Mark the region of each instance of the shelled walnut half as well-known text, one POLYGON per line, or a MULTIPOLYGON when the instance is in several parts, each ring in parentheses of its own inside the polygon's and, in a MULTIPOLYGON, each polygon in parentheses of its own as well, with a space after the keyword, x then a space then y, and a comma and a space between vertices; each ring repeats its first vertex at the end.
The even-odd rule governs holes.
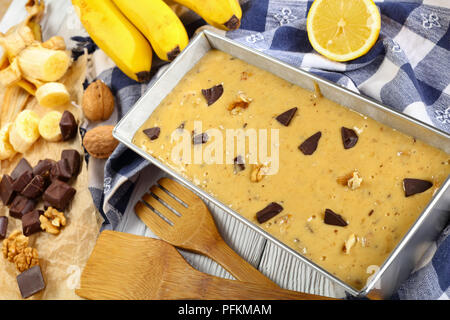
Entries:
POLYGON ((45 214, 40 216, 41 228, 43 230, 49 233, 54 235, 58 235, 63 227, 66 225, 66 219, 63 212, 61 212, 51 207, 48 207, 44 213, 45 214))
POLYGON ((39 264, 39 258, 38 253, 36 249, 28 246, 29 238, 23 235, 20 230, 17 230, 10 234, 10 235, 7 239, 3 240, 3 245, 2 250, 4 258, 11 262, 15 264, 17 269, 22 272, 30 268, 39 264))

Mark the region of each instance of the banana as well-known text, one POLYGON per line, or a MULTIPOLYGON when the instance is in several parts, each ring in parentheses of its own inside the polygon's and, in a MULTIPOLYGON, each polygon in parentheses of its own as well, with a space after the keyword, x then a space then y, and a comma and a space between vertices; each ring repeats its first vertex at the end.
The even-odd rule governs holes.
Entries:
POLYGON ((178 17, 163 0, 136 0, 132 1, 126 0, 113 0, 122 13, 135 25, 150 42, 152 47, 160 59, 168 61, 172 61, 187 45, 189 40, 185 27, 178 17))
POLYGON ((50 142, 57 142, 62 140, 62 135, 61 130, 59 124, 62 117, 62 113, 57 111, 51 111, 44 115, 44 117, 40 120, 38 128, 40 135, 46 140, 50 142))
POLYGON ((22 76, 19 66, 17 62, 17 59, 13 59, 12 63, 8 66, 7 67, 0 71, 0 86, 5 87, 7 87, 13 84, 15 84, 21 80, 22 76))
POLYGON ((111 0, 71 0, 77 12, 84 27, 94 41, 116 64, 128 77, 140 82, 147 82, 150 78, 150 71, 152 60, 152 50, 149 43, 145 38, 128 20, 119 10, 111 0))
POLYGON ((70 56, 64 50, 54 50, 45 48, 40 45, 32 45, 21 51, 17 58, 20 69, 24 77, 26 77, 44 81, 57 81, 64 75, 70 66, 71 62, 70 56))
POLYGON ((203 1, 195 0, 172 0, 190 9, 199 15, 209 24, 217 28, 224 30, 234 30, 239 28, 242 15, 242 11, 238 0, 201 0, 203 1))
POLYGON ((40 120, 38 116, 34 111, 29 110, 25 110, 19 113, 12 126, 9 135, 9 140, 11 145, 17 152, 24 153, 38 140, 40 136, 38 126, 39 128, 39 122, 40 120))
POLYGON ((0 160, 7 160, 12 158, 16 153, 16 152, 12 146, 9 141, 9 133, 12 126, 12 123, 8 123, 4 125, 0 131, 0 160))
POLYGON ((48 82, 39 87, 36 91, 36 98, 38 102, 41 106, 49 108, 53 108, 58 107, 64 105, 70 101, 70 96, 64 84, 56 82, 48 82))

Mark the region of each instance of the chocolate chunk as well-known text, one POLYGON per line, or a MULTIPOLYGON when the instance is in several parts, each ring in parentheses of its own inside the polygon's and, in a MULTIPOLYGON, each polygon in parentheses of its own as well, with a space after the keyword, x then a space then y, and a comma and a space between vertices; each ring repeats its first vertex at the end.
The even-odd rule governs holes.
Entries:
POLYGON ((41 210, 34 210, 22 216, 22 225, 23 233, 25 236, 29 236, 42 230, 40 226, 41 224, 39 218, 44 212, 41 210))
POLYGON ((15 180, 12 186, 13 190, 17 192, 21 192, 30 182, 33 178, 33 174, 32 171, 25 171, 15 180))
POLYGON ((329 209, 326 209, 325 212, 324 223, 327 224, 331 225, 340 226, 344 227, 348 225, 346 221, 344 220, 342 216, 336 213, 329 209))
POLYGON ((39 160, 38 164, 33 168, 33 174, 36 175, 34 176, 39 175, 46 179, 50 177, 50 172, 53 166, 56 165, 56 161, 49 159, 45 159, 43 160, 39 160))
POLYGON ((143 130, 144 134, 147 135, 150 140, 154 140, 158 138, 160 134, 160 128, 158 127, 154 127, 152 128, 151 128, 143 130))
POLYGON ((178 47, 177 45, 174 49, 167 53, 167 56, 169 61, 173 61, 181 52, 179 45, 178 47))
POLYGON ((259 223, 264 223, 278 214, 283 210, 283 207, 277 203, 273 202, 266 207, 260 211, 256 213, 256 218, 259 223))
POLYGON ((58 180, 54 180, 50 186, 46 189, 43 195, 43 199, 46 206, 50 206, 60 211, 64 211, 70 203, 76 192, 76 190, 66 183, 62 181, 58 180))
POLYGON ((13 180, 9 175, 4 174, 0 183, 0 193, 1 199, 4 205, 6 206, 10 205, 14 198, 16 194, 12 187, 14 181, 13 180))
POLYGON ((305 155, 312 155, 316 150, 318 146, 318 143, 321 137, 321 133, 320 131, 308 138, 298 147, 301 152, 305 155))
POLYGON ((66 159, 70 170, 71 176, 74 177, 78 175, 80 170, 81 164, 81 156, 79 152, 77 150, 73 149, 65 149, 67 150, 63 150, 61 155, 61 159, 66 159))
POLYGON ((212 105, 215 102, 222 96, 224 90, 222 84, 220 84, 208 89, 203 89, 201 90, 203 95, 207 101, 208 106, 212 105))
POLYGON ((343 140, 344 149, 349 149, 355 146, 358 140, 358 136, 354 130, 348 128, 342 127, 341 130, 342 142, 343 140))
POLYGON ((33 199, 29 199, 21 195, 17 195, 13 201, 10 208, 9 213, 10 216, 17 219, 22 219, 22 216, 27 213, 33 210, 34 210, 36 203, 33 199))
POLYGON ((68 161, 66 159, 62 159, 59 161, 55 163, 57 164, 53 166, 50 172, 50 177, 52 181, 55 180, 60 180, 66 182, 70 180, 72 176, 68 161))
POLYGON ((234 160, 234 172, 235 174, 241 171, 245 170, 245 162, 242 156, 238 155, 234 160))
POLYGON ((193 136, 193 143, 194 145, 198 144, 202 144, 206 143, 209 139, 209 137, 207 133, 200 133, 202 134, 197 134, 193 136))
POLYGON ((276 117, 276 120, 282 124, 282 125, 287 126, 289 125, 298 108, 296 107, 293 108, 288 110, 276 117))
POLYGON ((433 183, 429 181, 417 179, 409 178, 405 178, 403 181, 403 185, 405 194, 405 198, 416 194, 421 193, 427 190, 433 186, 433 183))
POLYGON ((71 112, 66 110, 63 114, 59 124, 62 136, 63 141, 66 141, 71 139, 75 137, 76 135, 78 126, 76 120, 74 116, 71 112))
POLYGON ((12 179, 15 180, 20 176, 26 171, 28 171, 32 172, 33 170, 31 166, 28 161, 24 158, 22 158, 17 165, 11 174, 12 179))
POLYGON ((17 276, 17 280, 18 284, 21 294, 24 299, 29 297, 41 291, 45 288, 45 284, 39 264, 33 267, 25 271, 17 276))
POLYGON ((22 195, 30 199, 35 199, 42 195, 44 191, 45 187, 45 180, 42 176, 38 175, 32 179, 29 183, 21 192, 22 195))
POLYGON ((224 25, 227 29, 231 30, 235 30, 239 28, 240 24, 240 19, 233 15, 224 25))
POLYGON ((8 218, 5 216, 1 216, 0 219, 0 240, 6 238, 8 223, 8 218))

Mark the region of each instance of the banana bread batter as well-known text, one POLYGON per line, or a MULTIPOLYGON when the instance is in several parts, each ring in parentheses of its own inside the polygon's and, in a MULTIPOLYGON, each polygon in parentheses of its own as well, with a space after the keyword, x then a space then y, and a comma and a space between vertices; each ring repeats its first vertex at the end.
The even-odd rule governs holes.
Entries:
MULTIPOLYGON (((433 195, 450 173, 449 155, 373 120, 290 83, 272 74, 218 51, 211 51, 186 75, 137 132, 134 138, 134 143, 193 182, 228 206, 345 282, 358 289, 364 286, 373 269, 372 265, 380 266, 426 206, 433 195), (272 164, 263 163, 251 164, 249 154, 234 154, 234 163, 216 164, 201 163, 195 164, 180 163, 172 157, 172 150, 180 141, 171 134, 177 131, 188 132, 191 137, 189 149, 194 153, 195 148, 205 149, 218 138, 207 134, 212 127, 225 135, 226 129, 278 129, 279 164, 276 173, 267 175, 272 164), (202 121, 202 133, 193 127, 195 121, 202 121)), ((215 151, 229 158, 229 150, 215 151)))

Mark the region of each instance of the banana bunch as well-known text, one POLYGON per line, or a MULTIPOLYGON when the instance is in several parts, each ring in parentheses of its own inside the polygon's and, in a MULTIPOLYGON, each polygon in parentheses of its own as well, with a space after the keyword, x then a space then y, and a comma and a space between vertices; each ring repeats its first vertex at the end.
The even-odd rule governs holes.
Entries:
POLYGON ((43 0, 29 0, 25 7, 28 12, 26 19, 22 22, 8 30, 5 34, 0 33, 0 82, 0 87, 10 89, 15 86, 20 87, 30 94, 35 95, 39 92, 37 98, 39 103, 46 107, 58 106, 67 103, 67 96, 59 101, 55 101, 55 93, 51 90, 54 88, 60 91, 63 84, 53 87, 45 86, 49 83, 53 83, 61 79, 66 73, 72 63, 70 55, 66 50, 64 39, 58 36, 53 37, 42 43, 41 27, 39 23, 45 10, 45 6, 43 0), (45 103, 51 101, 52 105, 45 103))
POLYGON ((116 64, 127 76, 139 82, 147 82, 150 78, 153 50, 160 59, 171 62, 187 45, 189 41, 187 33, 183 24, 169 5, 175 3, 185 6, 198 14, 210 24, 218 28, 226 30, 233 30, 239 28, 242 12, 238 0, 174 0, 167 3, 161 0, 71 0, 84 27, 94 41, 116 64))

